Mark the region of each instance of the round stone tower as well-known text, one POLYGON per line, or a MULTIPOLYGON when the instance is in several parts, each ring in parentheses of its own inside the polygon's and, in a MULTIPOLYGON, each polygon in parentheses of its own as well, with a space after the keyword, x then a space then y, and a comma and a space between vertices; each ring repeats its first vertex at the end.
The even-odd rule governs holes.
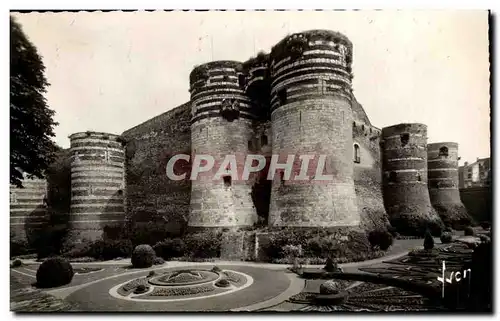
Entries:
POLYGON ((427 228, 436 233, 442 226, 441 220, 431 205, 427 185, 427 126, 422 124, 401 124, 383 128, 381 146, 383 162, 383 189, 384 203, 392 225, 403 235, 422 235, 427 228))
POLYGON ((105 227, 119 226, 125 222, 124 199, 124 150, 117 135, 105 133, 88 131, 70 135, 71 173, 71 200, 69 224, 74 236, 71 240, 76 241, 80 238, 94 239, 100 237, 105 227))
POLYGON ((471 225, 471 220, 466 209, 461 201, 458 186, 459 177, 458 174, 458 143, 452 142, 443 142, 439 143, 427 144, 428 172, 428 186, 431 203, 445 224, 451 226, 456 226, 471 225))
POLYGON ((273 180, 270 206, 269 225, 281 227, 358 227, 360 222, 353 180, 353 166, 352 155, 353 137, 352 128, 353 116, 351 106, 352 93, 351 86, 351 66, 353 50, 352 45, 348 38, 337 32, 322 30, 313 30, 290 35, 274 46, 270 54, 272 146, 273 155, 279 155, 279 164, 287 163, 288 155, 295 155, 295 162, 291 176, 284 171, 276 171, 273 180), (304 159, 298 157, 311 155, 306 178, 300 174, 304 159))
POLYGON ((252 125, 255 115, 250 100, 244 93, 246 78, 242 71, 242 63, 233 61, 214 61, 194 68, 190 75, 190 88, 192 108, 191 141, 193 172, 196 166, 196 156, 207 155, 212 156, 215 162, 211 171, 193 176, 189 220, 188 224, 190 228, 216 228, 253 226, 257 221, 256 210, 252 201, 250 180, 242 179, 243 166, 250 147, 253 133, 252 125), (224 159, 231 161, 232 156, 236 163, 237 177, 231 174, 230 170, 225 173, 219 173, 219 169, 232 169, 231 163, 224 163, 224 159))

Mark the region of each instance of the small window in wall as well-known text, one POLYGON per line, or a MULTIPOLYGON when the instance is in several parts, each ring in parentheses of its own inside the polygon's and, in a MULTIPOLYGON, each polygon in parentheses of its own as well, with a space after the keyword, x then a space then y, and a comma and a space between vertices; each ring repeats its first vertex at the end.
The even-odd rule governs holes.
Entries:
POLYGON ((444 146, 440 148, 439 151, 439 156, 448 157, 449 152, 447 147, 445 146, 444 146))
POLYGON ((286 104, 287 100, 287 93, 286 89, 282 89, 278 92, 278 96, 280 105, 282 105, 286 104))
POLYGON ((422 178, 420 172, 417 172, 417 181, 421 182, 422 180, 422 178))
POLYGON ((261 138, 261 145, 263 146, 268 144, 268 139, 267 135, 262 135, 261 138))
POLYGON ((248 149, 250 150, 254 149, 253 148, 252 140, 249 140, 248 143, 248 149))
POLYGON ((229 187, 231 186, 232 182, 231 176, 224 176, 223 178, 224 186, 228 188, 229 187))
POLYGON ((467 176, 469 180, 470 179, 472 178, 472 174, 470 173, 469 172, 467 176))
POLYGON ((389 175, 389 182, 392 182, 393 183, 397 181, 397 176, 396 172, 390 172, 389 175))
POLYGON ((365 127, 363 123, 362 128, 361 126, 363 133, 365 131, 365 127))
POLYGON ((118 190, 117 194, 120 196, 123 196, 123 190, 118 190))
POLYGON ((358 144, 354 144, 354 162, 359 164, 360 162, 360 148, 358 144))
POLYGON ((408 133, 404 133, 400 135, 401 143, 401 144, 403 147, 406 146, 409 142, 409 135, 408 133))
POLYGON ((226 82, 230 81, 229 80, 229 77, 226 75, 223 76, 223 81, 226 82))

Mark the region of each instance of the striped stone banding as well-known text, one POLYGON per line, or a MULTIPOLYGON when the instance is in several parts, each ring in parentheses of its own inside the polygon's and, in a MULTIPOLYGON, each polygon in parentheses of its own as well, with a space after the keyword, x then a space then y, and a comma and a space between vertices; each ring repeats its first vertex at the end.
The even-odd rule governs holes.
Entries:
POLYGON ((257 83, 264 80, 266 78, 263 76, 256 76, 258 77, 254 77, 248 81, 245 87, 245 91, 246 91, 255 83, 257 83))
POLYGON ((109 182, 96 181, 92 181, 90 182, 76 182, 71 184, 71 188, 80 187, 84 187, 88 188, 90 184, 91 186, 92 184, 92 188, 101 187, 109 187, 107 188, 115 187, 119 189, 123 187, 123 182, 119 181, 109 182))
POLYGON ((438 171, 458 171, 458 169, 456 168, 439 168, 437 169, 428 169, 429 172, 438 171))
POLYGON ((231 84, 217 83, 210 87, 206 86, 197 90, 197 92, 191 94, 191 100, 194 101, 204 97, 222 94, 237 95, 244 95, 244 90, 236 84, 231 84))
POLYGON ((420 161, 425 161, 425 159, 420 157, 407 157, 405 158, 397 158, 387 159, 388 162, 406 161, 415 161, 413 160, 420 161))
POLYGON ((76 141, 83 139, 93 139, 101 141, 111 141, 109 142, 115 141, 120 137, 119 135, 107 133, 99 132, 94 132, 90 131, 88 132, 81 132, 73 134, 69 136, 71 142, 76 141))
POLYGON ((110 206, 103 206, 100 204, 94 204, 96 205, 88 206, 79 206, 73 207, 73 205, 70 209, 71 213, 70 217, 76 215, 80 213, 97 213, 116 212, 124 212, 124 205, 122 204, 117 204, 113 206, 109 205, 110 206))
MULTIPOLYGON (((343 56, 339 53, 333 50, 331 46, 323 44, 315 44, 309 46, 308 50, 305 50, 301 55, 306 57, 309 55, 319 55, 323 54, 325 55, 338 57, 342 57, 343 56)), ((273 60, 270 65, 272 71, 279 67, 283 64, 291 62, 291 58, 292 57, 288 56, 276 62, 273 60)))
POLYGON ((315 66, 308 68, 302 68, 293 70, 288 73, 284 74, 277 78, 273 79, 271 86, 273 88, 282 82, 298 77, 303 76, 310 75, 314 75, 317 77, 320 73, 324 76, 328 76, 332 78, 337 78, 338 80, 342 80, 346 87, 351 88, 351 82, 349 78, 343 76, 338 74, 335 70, 336 69, 329 66, 315 66))
POLYGON ((123 212, 115 212, 111 213, 104 213, 100 214, 92 213, 86 213, 84 214, 82 213, 71 216, 69 222, 73 222, 78 221, 82 222, 95 221, 100 220, 98 221, 117 220, 124 220, 125 218, 125 213, 123 212))
MULTIPOLYGON (((192 124, 204 119, 211 118, 220 118, 221 116, 219 111, 215 112, 211 112, 201 115, 192 118, 191 122, 192 124)), ((257 117, 250 114, 240 113, 239 117, 241 118, 239 119, 247 119, 251 121, 255 119, 257 117)))
POLYGON ((101 172, 119 173, 123 173, 124 171, 123 167, 118 167, 112 166, 112 167, 99 165, 93 166, 84 166, 80 165, 76 167, 71 168, 71 173, 79 173, 96 172, 100 173, 101 172))
MULTIPOLYGON (((418 137, 422 138, 427 139, 427 135, 414 133, 403 133, 399 134, 387 136, 384 136, 384 139, 400 139, 402 134, 409 134, 410 137, 418 137)), ((424 146, 427 147, 427 144, 424 146)))
MULTIPOLYGON (((319 86, 313 85, 305 85, 298 87, 290 88, 287 92, 287 100, 296 98, 305 95, 309 95, 313 94, 318 95, 323 95, 329 92, 342 91, 344 87, 338 84, 333 83, 326 85, 322 88, 318 85, 319 86)), ((279 102, 279 98, 276 92, 271 97, 271 106, 279 102)))
POLYGON ((389 185, 393 186, 402 185, 410 185, 414 184, 427 185, 427 183, 426 181, 410 180, 404 180, 406 181, 392 182, 386 182, 383 184, 389 186, 389 185))
POLYGON ((45 222, 19 222, 17 223, 10 223, 11 226, 22 225, 26 226, 35 225, 42 225, 47 223, 45 222))
POLYGON ((458 161, 453 159, 446 159, 440 158, 437 158, 433 159, 428 159, 429 164, 430 163, 441 162, 449 164, 456 164, 458 167, 458 161))
POLYGON ((293 78, 283 82, 272 88, 270 93, 273 94, 277 93, 281 87, 284 86, 286 87, 287 91, 293 88, 302 86, 307 85, 314 85, 319 86, 320 79, 321 80, 325 81, 325 85, 331 84, 331 81, 336 79, 336 76, 332 76, 331 74, 309 74, 311 75, 299 76, 293 78))
POLYGON ((71 173, 71 178, 74 179, 82 178, 89 179, 93 179, 114 178, 119 178, 123 179, 123 172, 106 172, 102 173, 97 171, 93 172, 88 172, 86 173, 82 171, 78 172, 75 172, 71 173))
POLYGON ((233 99, 237 100, 240 104, 240 106, 251 106, 251 101, 248 97, 241 95, 223 94, 219 94, 221 95, 217 95, 208 97, 194 101, 193 102, 193 108, 199 108, 200 105, 204 105, 212 103, 216 103, 220 104, 225 99, 233 99))
POLYGON ((396 170, 384 171, 385 174, 388 174, 392 172, 398 173, 403 172, 420 172, 423 170, 415 169, 398 169, 400 170, 396 170))
POLYGON ((90 160, 81 160, 78 162, 73 161, 72 166, 79 166, 77 167, 92 165, 97 167, 98 166, 103 169, 107 167, 124 168, 124 164, 119 162, 105 162, 101 159, 100 161, 90 160))
POLYGON ((281 105, 277 102, 271 106, 271 113, 278 109, 290 104, 303 101, 310 100, 322 100, 331 101, 331 99, 339 99, 339 98, 348 100, 350 102, 352 98, 350 95, 340 90, 333 92, 329 92, 321 94, 317 93, 318 94, 301 95, 294 98, 287 99, 286 105, 281 105))
MULTIPOLYGON (((206 104, 200 105, 198 105, 196 109, 196 113, 202 113, 207 111, 220 110, 221 102, 222 101, 219 101, 215 102, 211 102, 206 104)), ((239 107, 240 111, 244 111, 248 113, 252 113, 253 109, 252 111, 251 105, 244 103, 246 104, 241 104, 239 107)))
POLYGON ((421 150, 425 150, 426 148, 425 146, 417 145, 410 145, 412 146, 408 146, 397 148, 384 148, 384 151, 392 151, 405 149, 410 150, 414 148, 420 149, 421 150))
POLYGON ((110 154, 115 155, 120 155, 124 154, 124 149, 122 148, 115 147, 97 146, 93 146, 87 145, 85 146, 81 146, 73 147, 72 145, 71 150, 74 151, 71 155, 77 154, 74 152, 78 152, 79 155, 90 153, 95 153, 100 151, 104 151, 113 152, 110 154))
POLYGON ((272 78, 278 78, 289 73, 291 70, 300 69, 305 69, 314 67, 318 67, 336 69, 337 72, 347 78, 350 78, 351 74, 346 70, 347 66, 342 60, 334 59, 330 57, 323 55, 319 55, 312 57, 308 57, 308 59, 301 59, 292 63, 285 65, 271 73, 272 78))
POLYGON ((98 147, 102 148, 106 148, 123 149, 123 146, 121 142, 105 142, 97 140, 79 140, 81 141, 72 142, 71 148, 89 147, 94 148, 98 147))

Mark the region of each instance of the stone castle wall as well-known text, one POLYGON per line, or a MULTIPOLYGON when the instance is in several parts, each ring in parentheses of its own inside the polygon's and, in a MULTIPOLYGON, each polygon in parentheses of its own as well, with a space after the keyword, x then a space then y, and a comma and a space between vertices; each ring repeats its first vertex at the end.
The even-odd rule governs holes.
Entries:
POLYGON ((12 241, 21 242, 28 242, 32 247, 37 240, 37 236, 46 225, 48 220, 47 195, 47 181, 44 179, 31 178, 25 177, 22 182, 23 188, 12 186, 10 188, 10 237, 12 241))
MULTIPOLYGON (((127 217, 132 226, 154 222, 168 231, 175 234, 180 233, 184 228, 188 219, 191 188, 191 183, 189 179, 178 181, 169 180, 166 174, 166 166, 168 161, 174 154, 191 154, 191 133, 190 128, 191 112, 190 103, 185 103, 137 126, 124 132, 122 137, 126 144, 126 205, 127 217)), ((179 161, 176 165, 176 173, 181 174, 186 171, 189 175, 190 163, 179 161)))
MULTIPOLYGON (((353 124, 353 146, 352 150, 354 166, 354 182, 358 207, 361 218, 361 227, 365 230, 369 231, 377 229, 384 230, 390 225, 384 205, 382 191, 382 169, 380 149, 380 142, 381 130, 371 125, 366 117, 361 117, 364 113, 356 112, 353 124)), ((353 112, 363 108, 355 101, 353 103, 353 112), (355 104, 360 106, 355 109, 355 104)))
POLYGON ((257 221, 257 212, 252 200, 252 181, 241 179, 246 157, 250 150, 253 137, 253 122, 256 117, 250 100, 245 94, 244 87, 241 83, 240 78, 242 63, 227 61, 218 61, 209 63, 196 67, 190 75, 192 115, 191 134, 192 157, 203 154, 212 156, 215 160, 215 164, 212 170, 205 174, 200 174, 192 183, 189 223, 189 227, 198 228, 238 227, 253 226, 257 221), (227 172, 219 177, 215 177, 220 167, 236 166, 237 176, 227 172), (228 154, 235 156, 233 165, 222 163, 228 154))
POLYGON ((445 224, 452 226, 457 224, 460 225, 469 225, 471 221, 466 209, 462 203, 460 197, 459 189, 458 164, 458 144, 453 142, 443 142, 439 143, 427 144, 428 178, 428 186, 431 203, 445 224))
POLYGON ((99 238, 106 226, 119 226, 124 224, 125 220, 124 195, 125 185, 124 175, 125 167, 124 149, 118 135, 96 132, 83 132, 70 135, 71 171, 71 200, 69 222, 69 227, 72 232, 80 231, 78 238, 92 239, 99 238))
MULTIPOLYGON (((269 222, 269 226, 311 227, 358 226, 360 221, 356 201, 353 178, 353 167, 351 155, 352 143, 351 74, 352 46, 348 39, 337 33, 311 31, 287 37, 272 49, 270 57, 271 91, 272 155, 280 155, 280 163, 284 163, 289 155, 301 155, 308 154, 316 156, 310 163, 317 163, 320 155, 326 155, 326 164, 324 174, 333 176, 333 180, 325 181, 293 181, 289 181, 282 171, 274 176, 272 187, 269 222)), ((315 177, 316 166, 310 166, 309 177, 315 177)), ((296 171, 300 170, 300 163, 295 166, 296 171)))
POLYGON ((384 201, 392 225, 404 233, 423 233, 427 227, 434 229, 442 226, 441 220, 431 205, 427 184, 427 126, 422 124, 401 124, 382 128, 383 187, 384 201))

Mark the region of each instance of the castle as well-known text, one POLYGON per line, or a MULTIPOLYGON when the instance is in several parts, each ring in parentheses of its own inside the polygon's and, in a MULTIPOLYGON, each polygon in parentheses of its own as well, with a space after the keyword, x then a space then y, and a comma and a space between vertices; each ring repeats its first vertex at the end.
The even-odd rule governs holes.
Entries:
MULTIPOLYGON (((191 101, 127 130, 120 135, 94 132, 77 133, 70 136, 71 147, 61 158, 69 164, 71 179, 69 208, 59 212, 70 216, 65 222, 73 230, 82 231, 94 238, 100 236, 105 227, 126 221, 132 224, 142 224, 153 221, 173 230, 186 226, 191 229, 238 229, 258 226, 324 228, 349 227, 365 230, 385 229, 391 224, 404 234, 414 235, 426 228, 468 222, 469 218, 458 193, 457 143, 441 143, 427 144, 427 127, 422 124, 402 124, 380 129, 372 125, 365 112, 354 96, 351 84, 352 79, 353 45, 347 37, 337 32, 322 30, 311 30, 288 36, 274 46, 269 54, 262 53, 245 62, 227 61, 214 61, 195 67, 189 76, 191 101), (271 182, 258 173, 245 182, 234 182, 228 176, 219 181, 182 180, 174 181, 167 178, 165 167, 171 156, 182 154, 210 154, 220 161, 228 154, 242 155, 259 154, 269 159, 271 155, 326 155, 327 169, 333 180, 319 184, 291 184, 281 175, 275 175, 271 182)), ((11 217, 29 217, 32 207, 25 206, 23 211, 12 212, 18 205, 11 204, 11 217)))

